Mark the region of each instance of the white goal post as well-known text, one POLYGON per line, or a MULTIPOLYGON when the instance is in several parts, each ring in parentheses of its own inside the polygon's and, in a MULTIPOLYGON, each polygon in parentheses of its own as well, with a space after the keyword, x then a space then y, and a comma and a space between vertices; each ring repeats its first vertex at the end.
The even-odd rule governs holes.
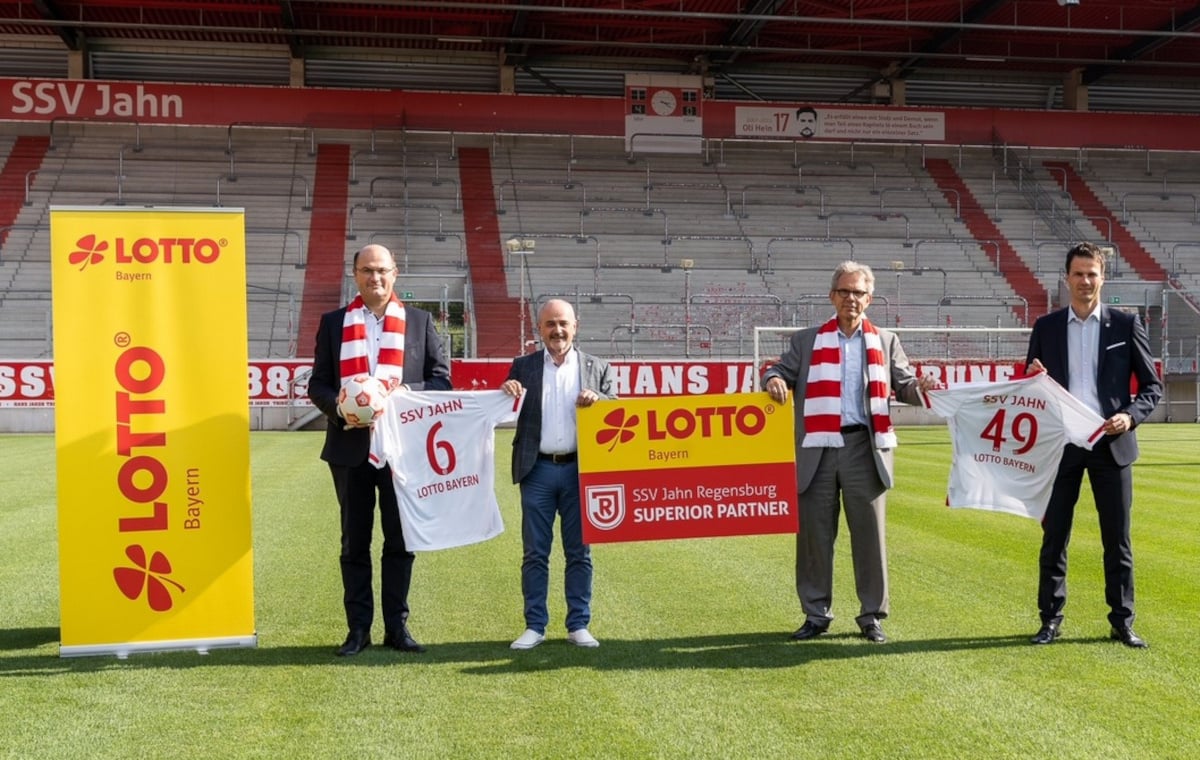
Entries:
MULTIPOLYGON (((909 328, 888 328, 900 337, 901 343, 911 363, 918 367, 937 366, 946 375, 945 380, 960 382, 975 380, 989 381, 997 379, 996 367, 1023 363, 1026 356, 1031 328, 986 328, 982 327, 958 328, 913 327, 909 328)), ((806 328, 778 326, 755 326, 753 339, 754 389, 760 390, 760 374, 766 363, 776 361, 787 349, 792 334, 806 328)))

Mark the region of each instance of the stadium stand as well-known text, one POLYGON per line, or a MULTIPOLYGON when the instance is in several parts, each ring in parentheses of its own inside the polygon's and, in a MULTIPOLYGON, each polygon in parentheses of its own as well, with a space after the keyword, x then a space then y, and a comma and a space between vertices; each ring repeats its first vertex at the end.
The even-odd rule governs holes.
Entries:
POLYGON ((49 333, 50 315, 48 260, 35 252, 48 248, 48 240, 44 230, 38 223, 38 209, 25 209, 28 183, 42 164, 50 142, 46 136, 17 134, 6 137, 1 144, 6 157, 0 176, 0 324, 4 324, 4 333, 25 348, 24 356, 48 356, 50 351, 49 333))
POLYGON ((6 355, 25 357, 51 356, 49 320, 49 210, 51 206, 98 206, 241 207, 246 210, 247 292, 253 356, 287 356, 296 354, 297 313, 304 280, 305 247, 311 203, 312 162, 303 147, 278 130, 263 130, 241 145, 231 146, 226 129, 168 129, 135 131, 127 125, 92 125, 62 128, 37 168, 28 171, 29 183, 17 197, 24 200, 13 231, 22 234, 4 239, 0 254, 6 288, 0 296, 0 316, 5 326, 0 344, 6 355), (42 303, 46 317, 28 324, 42 303), (21 322, 27 326, 18 333, 13 327, 21 322))
POLYGON ((854 257, 878 269, 877 310, 888 324, 955 324, 1013 324, 1011 288, 987 258, 931 176, 902 148, 882 147, 847 155, 846 146, 806 146, 798 161, 790 144, 749 143, 722 145, 719 162, 702 156, 650 155, 630 162, 615 143, 573 141, 571 155, 544 140, 506 146, 508 177, 498 183, 503 237, 534 239, 536 253, 526 256, 530 291, 534 299, 574 293, 581 304, 581 336, 614 354, 743 356, 749 324, 805 324, 828 303, 823 280, 838 261, 854 257), (956 307, 949 295, 968 296, 956 307))
POLYGON ((225 128, 137 127, 102 124, 58 124, 48 136, 10 125, 4 131, 5 230, 0 231, 0 348, 7 356, 51 356, 47 212, 51 205, 242 207, 246 212, 251 356, 307 356, 317 315, 348 297, 349 255, 367 242, 382 242, 396 252, 402 297, 434 308, 457 356, 508 358, 536 340, 535 309, 549 297, 564 296, 578 304, 581 343, 610 357, 748 357, 753 325, 806 325, 827 316, 827 273, 843 258, 869 262, 877 272, 875 320, 893 326, 1027 326, 1056 299, 1062 254, 1072 239, 1110 239, 1115 250, 1114 275, 1140 279, 1175 278, 1182 304, 1193 308, 1197 173, 1159 164, 1133 152, 1097 152, 993 150, 989 147, 934 151, 923 147, 731 140, 705 144, 700 154, 630 154, 620 139, 511 135, 464 135, 398 130, 317 130, 231 125, 225 128))

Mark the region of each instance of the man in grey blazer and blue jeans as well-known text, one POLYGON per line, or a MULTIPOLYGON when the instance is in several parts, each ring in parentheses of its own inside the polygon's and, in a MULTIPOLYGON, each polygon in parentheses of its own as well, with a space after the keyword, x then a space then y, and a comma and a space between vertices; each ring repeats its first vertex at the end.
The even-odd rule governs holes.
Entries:
POLYGON ((572 305, 556 298, 541 306, 537 324, 544 350, 515 359, 501 388, 511 396, 529 393, 519 415, 513 444, 512 467, 513 482, 519 484, 521 494, 523 558, 521 572, 526 630, 510 645, 514 649, 530 649, 543 642, 549 618, 546 604, 555 517, 559 517, 565 563, 564 588, 567 606, 566 625, 569 643, 583 647, 595 647, 600 644, 589 632, 592 585, 591 549, 583 542, 577 451, 576 407, 588 407, 600 399, 615 398, 614 375, 608 362, 577 350, 573 344, 578 325, 572 305))

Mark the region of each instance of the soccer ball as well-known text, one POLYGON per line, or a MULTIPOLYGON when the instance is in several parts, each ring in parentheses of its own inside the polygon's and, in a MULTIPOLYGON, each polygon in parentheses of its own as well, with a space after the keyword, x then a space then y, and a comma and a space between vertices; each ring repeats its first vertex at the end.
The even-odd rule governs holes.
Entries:
POLYGON ((337 405, 342 416, 348 423, 359 426, 369 425, 382 415, 386 403, 387 391, 384 385, 374 376, 367 374, 357 374, 344 381, 338 394, 337 405))

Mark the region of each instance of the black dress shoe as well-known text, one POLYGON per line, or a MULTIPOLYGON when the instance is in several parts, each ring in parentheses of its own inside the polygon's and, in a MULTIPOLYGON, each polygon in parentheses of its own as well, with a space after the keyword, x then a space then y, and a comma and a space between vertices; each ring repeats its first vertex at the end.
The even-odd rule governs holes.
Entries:
POLYGON ((335 654, 340 657, 354 656, 371 645, 369 630, 363 629, 353 629, 349 633, 345 641, 335 654))
POLYGON ((1031 644, 1039 645, 1050 644, 1060 637, 1061 633, 1059 623, 1044 623, 1039 630, 1030 640, 1031 644))
POLYGON ((862 634, 870 643, 885 643, 887 639, 880 625, 876 622, 862 627, 862 634))
POLYGON ((800 641, 814 638, 824 633, 828 630, 828 624, 820 625, 814 623, 810 621, 807 621, 790 636, 792 640, 800 641))
POLYGON ((1110 638, 1119 641, 1126 646, 1133 648, 1148 648, 1147 642, 1141 638, 1129 627, 1120 627, 1111 629, 1110 638))
POLYGON ((384 645, 397 650, 407 652, 420 653, 425 651, 425 647, 418 643, 410 634, 405 627, 397 631, 390 631, 385 634, 384 645))

